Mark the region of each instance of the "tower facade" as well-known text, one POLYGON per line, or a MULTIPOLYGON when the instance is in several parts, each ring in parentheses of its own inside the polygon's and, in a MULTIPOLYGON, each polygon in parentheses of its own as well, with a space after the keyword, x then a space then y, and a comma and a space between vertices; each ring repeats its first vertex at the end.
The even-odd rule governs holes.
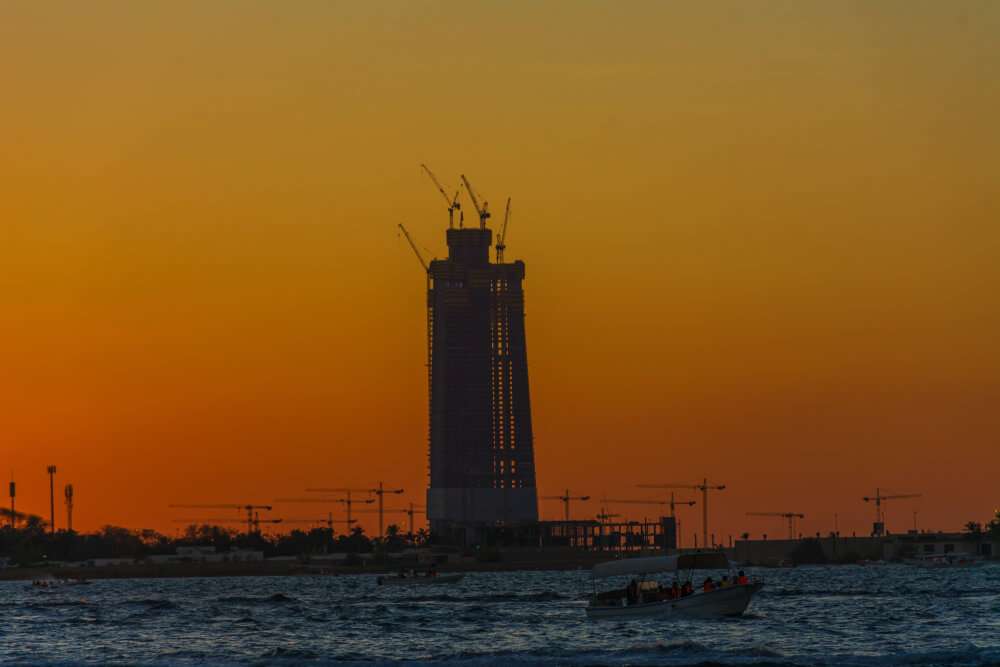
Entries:
POLYGON ((524 262, 490 263, 491 229, 451 229, 447 230, 448 258, 430 263, 428 293, 428 334, 430 481, 427 498, 427 514, 432 531, 439 534, 461 529, 538 520, 524 317, 523 281, 525 272, 524 262))

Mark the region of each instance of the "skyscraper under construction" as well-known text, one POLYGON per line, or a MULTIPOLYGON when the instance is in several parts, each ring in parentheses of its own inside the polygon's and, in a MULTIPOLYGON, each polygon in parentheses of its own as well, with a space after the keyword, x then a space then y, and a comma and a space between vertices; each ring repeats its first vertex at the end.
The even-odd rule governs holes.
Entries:
POLYGON ((431 262, 428 271, 428 320, 430 423, 430 486, 427 497, 427 514, 434 534, 464 532, 468 538, 470 529, 537 521, 538 517, 524 319, 523 281, 526 268, 521 260, 503 264, 501 253, 496 264, 490 261, 492 234, 483 221, 479 228, 447 229, 448 258, 431 262))

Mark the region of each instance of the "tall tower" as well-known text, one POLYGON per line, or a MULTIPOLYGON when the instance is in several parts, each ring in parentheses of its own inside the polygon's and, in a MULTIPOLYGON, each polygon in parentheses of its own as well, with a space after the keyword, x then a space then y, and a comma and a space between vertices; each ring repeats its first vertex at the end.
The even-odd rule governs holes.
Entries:
POLYGON ((523 282, 525 271, 524 262, 490 263, 491 229, 460 228, 447 230, 448 259, 432 261, 429 268, 428 302, 430 487, 427 496, 427 516, 436 534, 475 531, 486 526, 536 521, 538 517, 524 319, 523 282))

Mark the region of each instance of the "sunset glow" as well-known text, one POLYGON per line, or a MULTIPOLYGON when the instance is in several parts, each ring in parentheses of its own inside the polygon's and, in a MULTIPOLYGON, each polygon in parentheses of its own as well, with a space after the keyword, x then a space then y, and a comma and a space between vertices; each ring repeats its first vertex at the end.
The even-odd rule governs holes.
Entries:
MULTIPOLYGON (((223 3, 6 3, 0 10, 0 75, 4 96, 0 158, 0 473, 18 480, 18 510, 48 516, 48 464, 58 464, 57 485, 74 484, 76 529, 112 524, 174 533, 183 514, 170 503, 273 503, 275 517, 343 516, 343 507, 276 503, 313 487, 403 487, 386 505, 423 504, 427 480, 426 284, 422 270, 396 226, 403 221, 426 257, 444 256, 448 211, 419 164, 427 162, 450 189, 467 173, 496 212, 514 200, 506 257, 523 261, 538 495, 587 494, 592 500, 572 505, 575 518, 594 517, 603 498, 665 497, 635 485, 708 480, 728 486, 711 497, 712 530, 721 542, 742 532, 783 534, 782 520, 745 516, 748 511, 802 512, 801 531, 869 532, 875 508, 861 500, 879 488, 924 495, 886 506, 890 531, 921 527, 955 530, 993 515, 1000 458, 1000 3, 880 2, 725 4, 707 8, 661 3, 493 3, 223 3)), ((684 546, 700 528, 700 506, 680 510, 684 546)), ((656 507, 617 506, 626 517, 655 516, 656 507)), ((542 519, 561 518, 562 504, 540 500, 542 519)), ((377 531, 375 514, 363 514, 365 530, 377 531)))

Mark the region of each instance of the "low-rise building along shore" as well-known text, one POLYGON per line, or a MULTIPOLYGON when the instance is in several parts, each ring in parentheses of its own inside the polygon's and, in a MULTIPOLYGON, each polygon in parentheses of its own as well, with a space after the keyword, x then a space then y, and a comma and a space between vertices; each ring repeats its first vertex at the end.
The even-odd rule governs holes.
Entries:
POLYGON ((985 534, 946 532, 910 532, 903 534, 894 534, 878 537, 848 537, 833 535, 795 539, 784 539, 736 540, 732 555, 737 562, 765 566, 799 562, 854 563, 865 561, 893 561, 914 557, 951 554, 994 558, 1000 556, 1000 540, 985 534))

